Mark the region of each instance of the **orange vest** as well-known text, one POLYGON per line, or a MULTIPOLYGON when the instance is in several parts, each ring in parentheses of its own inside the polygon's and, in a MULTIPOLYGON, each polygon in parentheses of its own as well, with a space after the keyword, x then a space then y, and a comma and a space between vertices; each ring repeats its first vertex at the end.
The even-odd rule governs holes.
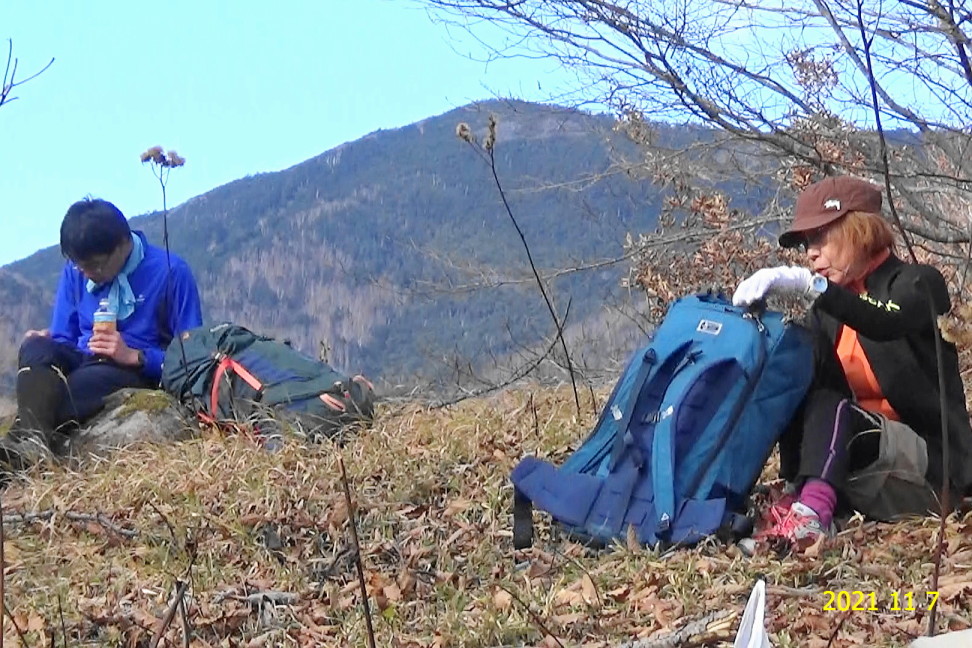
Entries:
POLYGON ((855 396, 860 406, 869 411, 879 413, 892 420, 900 420, 899 416, 884 396, 879 384, 860 343, 857 332, 846 325, 842 325, 837 346, 837 354, 839 358, 849 385, 855 396))

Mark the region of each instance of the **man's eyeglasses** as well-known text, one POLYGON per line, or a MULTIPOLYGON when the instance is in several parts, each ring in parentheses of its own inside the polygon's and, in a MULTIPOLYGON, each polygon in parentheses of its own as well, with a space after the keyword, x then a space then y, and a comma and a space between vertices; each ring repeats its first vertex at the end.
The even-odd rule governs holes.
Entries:
POLYGON ((102 275, 114 259, 116 250, 106 254, 98 255, 82 260, 73 260, 74 267, 78 269, 86 275, 102 275))

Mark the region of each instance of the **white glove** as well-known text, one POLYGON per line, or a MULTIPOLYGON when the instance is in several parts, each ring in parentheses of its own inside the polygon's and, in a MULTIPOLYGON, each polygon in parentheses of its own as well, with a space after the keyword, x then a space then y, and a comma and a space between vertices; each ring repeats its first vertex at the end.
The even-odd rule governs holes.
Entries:
POLYGON ((808 268, 789 266, 761 269, 740 283, 733 295, 732 301, 735 306, 747 306, 769 294, 791 293, 804 294, 808 293, 811 287, 812 274, 808 268))

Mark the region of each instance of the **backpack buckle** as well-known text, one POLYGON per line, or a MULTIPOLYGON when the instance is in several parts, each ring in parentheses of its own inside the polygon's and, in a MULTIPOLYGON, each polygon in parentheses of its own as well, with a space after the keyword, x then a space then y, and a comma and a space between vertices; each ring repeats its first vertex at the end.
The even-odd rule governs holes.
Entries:
POLYGON ((658 524, 658 533, 666 533, 670 529, 671 525, 671 521, 669 515, 665 512, 660 518, 658 524))
POLYGON ((656 424, 665 419, 673 415, 674 410, 672 405, 670 405, 663 410, 657 410, 645 416, 643 420, 646 423, 656 424))
POLYGON ((759 332, 762 333, 766 331, 765 326, 762 321, 759 313, 753 312, 746 312, 743 316, 744 319, 750 319, 754 321, 756 325, 759 332))

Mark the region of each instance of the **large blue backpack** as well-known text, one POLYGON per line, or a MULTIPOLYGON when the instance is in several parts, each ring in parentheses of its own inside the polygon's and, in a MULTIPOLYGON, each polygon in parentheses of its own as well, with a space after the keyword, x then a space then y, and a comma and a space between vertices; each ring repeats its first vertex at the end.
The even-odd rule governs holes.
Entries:
POLYGON ((748 496, 775 444, 804 397, 812 377, 813 352, 809 332, 776 312, 736 308, 720 294, 709 293, 684 297, 674 302, 648 344, 633 354, 591 434, 560 468, 534 457, 526 457, 514 468, 514 544, 518 549, 530 545, 532 538, 531 504, 547 512, 573 535, 600 544, 627 537, 631 526, 642 544, 673 543, 690 544, 735 525, 743 516, 748 496))

